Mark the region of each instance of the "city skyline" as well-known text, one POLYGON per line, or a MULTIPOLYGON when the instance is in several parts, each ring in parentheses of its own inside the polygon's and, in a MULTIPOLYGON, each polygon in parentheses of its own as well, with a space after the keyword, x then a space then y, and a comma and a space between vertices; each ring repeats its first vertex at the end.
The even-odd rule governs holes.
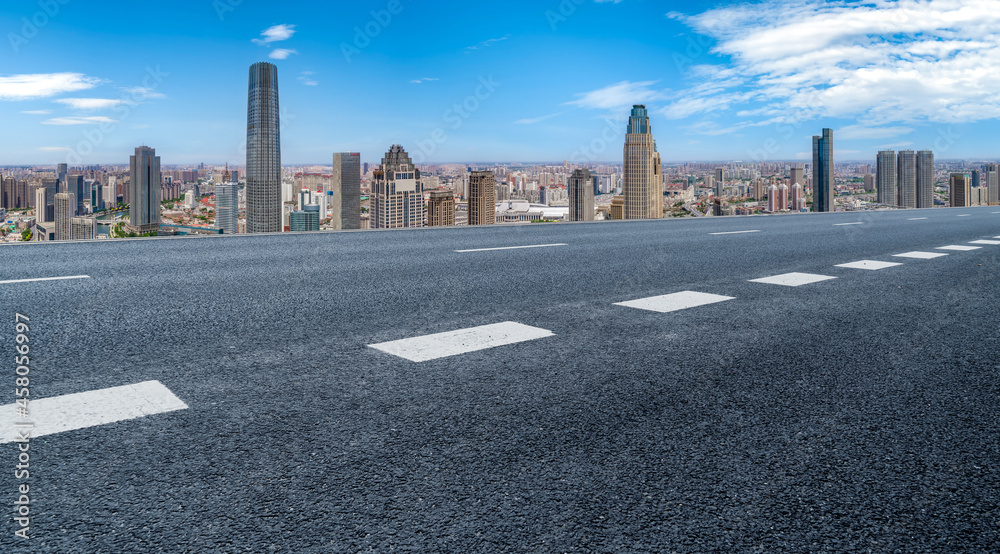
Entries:
POLYGON ((288 165, 313 164, 329 158, 329 152, 362 152, 365 162, 376 162, 388 144, 407 144, 416 163, 570 160, 576 163, 613 161, 624 140, 621 125, 629 105, 645 102, 658 129, 663 161, 807 161, 811 128, 838 129, 837 160, 867 159, 882 149, 936 150, 940 159, 994 158, 985 136, 1000 103, 976 91, 995 89, 992 76, 964 68, 972 60, 990 61, 994 38, 984 31, 998 15, 949 10, 947 2, 935 1, 907 7, 763 2, 753 18, 735 3, 653 4, 625 1, 575 3, 572 13, 524 2, 473 8, 494 22, 495 33, 456 24, 470 14, 400 2, 369 2, 345 7, 264 7, 246 2, 153 7, 150 17, 160 25, 154 37, 117 24, 121 2, 108 2, 84 12, 68 3, 37 29, 30 23, 38 6, 0 9, 0 23, 13 30, 5 46, 13 52, 0 76, 0 108, 20 136, 0 138, 0 166, 50 164, 90 165, 114 163, 135 144, 154 143, 176 163, 242 163, 240 74, 252 63, 270 59, 287 79, 281 117, 288 165), (845 21, 865 20, 859 29, 814 33, 819 16, 845 21), (822 55, 834 82, 818 79, 805 60, 822 55), (656 22, 648 31, 617 31, 638 17, 656 22), (764 83, 770 78, 789 85, 785 97, 764 83), (428 42, 423 34, 428 27, 449 29, 428 42), (112 38, 100 31, 111 24, 120 32, 112 38), (914 36, 902 39, 889 22, 914 36), (131 42, 127 52, 119 47, 122 35, 131 42), (915 71, 927 81, 908 82, 915 71), (574 78, 584 67, 589 79, 574 78), (784 45, 777 37, 796 37, 784 45), (901 48, 911 55, 891 56, 901 48))

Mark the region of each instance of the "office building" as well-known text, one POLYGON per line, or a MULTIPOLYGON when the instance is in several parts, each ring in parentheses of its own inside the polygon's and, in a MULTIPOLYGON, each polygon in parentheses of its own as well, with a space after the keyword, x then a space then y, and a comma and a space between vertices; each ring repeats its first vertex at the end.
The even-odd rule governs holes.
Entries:
POLYGON ((223 183, 215 186, 216 194, 215 202, 216 204, 216 212, 215 227, 223 232, 223 234, 236 234, 238 230, 238 215, 239 211, 238 202, 238 186, 234 183, 223 183))
POLYGON ((330 207, 331 213, 331 224, 334 229, 360 229, 361 199, 361 165, 359 153, 333 153, 333 169, 330 183, 331 199, 330 207))
POLYGON ((971 187, 970 192, 970 197, 969 206, 988 206, 988 191, 987 187, 981 186, 979 187, 971 187))
POLYGON ((72 217, 69 221, 70 230, 68 240, 91 240, 95 238, 96 222, 94 218, 82 217, 72 217))
POLYGON ((74 213, 76 208, 76 199, 74 193, 57 193, 54 198, 54 208, 55 240, 60 241, 70 240, 70 220, 74 217, 74 213))
POLYGON ((609 216, 611 220, 625 220, 625 204, 623 196, 614 196, 611 204, 609 208, 609 216))
POLYGON ((450 191, 431 191, 428 203, 428 226, 451 226, 455 225, 456 202, 455 201, 454 193, 450 191))
POLYGON ((246 233, 273 233, 282 231, 282 178, 280 140, 280 118, 277 67, 270 63, 262 62, 251 65, 249 73, 247 141, 246 154, 246 233))
POLYGON ((996 206, 1000 205, 1000 165, 994 163, 992 164, 987 164, 984 171, 988 198, 988 206, 996 206))
POLYGON ((632 109, 628 124, 625 140, 623 162, 624 166, 623 189, 625 219, 654 219, 663 217, 662 200, 662 171, 646 107, 642 105, 635 105, 632 109))
POLYGON ((895 151, 888 150, 877 152, 876 177, 877 203, 888 206, 898 206, 898 188, 897 157, 895 151))
POLYGON ((833 131, 828 128, 824 128, 821 136, 813 136, 813 163, 812 167, 813 177, 813 184, 814 212, 835 212, 834 183, 833 140, 833 131))
MULTIPOLYGON (((64 186, 67 181, 68 167, 67 163, 61 163, 57 164, 56 177, 60 184, 64 186)), ((71 190, 66 190, 64 189, 57 192, 75 192, 71 190)))
POLYGON ((590 171, 586 169, 578 169, 573 172, 568 181, 569 210, 568 221, 593 221, 595 217, 595 202, 590 171))
POLYGON ((495 177, 492 171, 475 171, 470 174, 469 185, 468 208, 469 212, 468 225, 491 225, 496 223, 495 177))
POLYGON ((950 177, 950 207, 969 207, 971 198, 971 178, 969 174, 965 173, 952 173, 950 177))
POLYGON ((916 159, 916 208, 934 208, 935 177, 934 164, 934 152, 927 150, 917 152, 916 159))
POLYGON ((864 191, 868 193, 872 193, 876 190, 875 185, 875 178, 874 174, 868 173, 863 176, 863 181, 864 191))
POLYGON ((394 144, 386 154, 378 168, 372 174, 370 209, 370 227, 375 229, 423 227, 426 219, 423 189, 420 173, 402 146, 394 144))
POLYGON ((83 175, 66 175, 63 188, 63 192, 68 192, 74 194, 77 202, 77 204, 74 208, 75 213, 72 215, 76 216, 85 214, 85 210, 84 206, 86 197, 85 192, 85 184, 83 175))
POLYGON ((790 169, 790 176, 789 185, 799 184, 803 186, 803 190, 807 183, 805 179, 805 172, 804 168, 800 167, 794 167, 790 169))
POLYGON ((305 209, 291 212, 289 219, 289 224, 291 232, 298 232, 319 231, 320 225, 320 206, 312 203, 303 207, 305 209))
POLYGON ((917 207, 917 161, 915 152, 911 150, 907 150, 898 152, 897 163, 897 207, 913 209, 917 207))
POLYGON ((135 154, 130 157, 131 177, 128 188, 131 201, 129 227, 131 231, 140 234, 158 233, 160 221, 160 202, 161 182, 160 159, 153 148, 143 146, 135 149, 135 154))
POLYGON ((722 167, 715 169, 714 186, 714 193, 716 198, 720 198, 723 196, 725 171, 722 167))

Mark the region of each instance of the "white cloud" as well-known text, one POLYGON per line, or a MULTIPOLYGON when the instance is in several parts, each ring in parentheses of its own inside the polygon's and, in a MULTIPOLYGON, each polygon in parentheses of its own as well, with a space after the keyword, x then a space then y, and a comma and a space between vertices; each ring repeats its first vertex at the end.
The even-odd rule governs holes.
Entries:
POLYGON ((440 80, 437 78, 425 78, 427 77, 419 79, 409 81, 412 83, 417 84, 421 84, 425 82, 432 82, 440 80))
POLYGON ((261 35, 263 38, 251 40, 255 43, 261 45, 265 45, 274 42, 284 41, 290 39, 295 33, 295 25, 282 24, 280 25, 276 25, 262 31, 261 35))
POLYGON ((591 109, 601 109, 614 110, 664 98, 664 93, 649 88, 658 81, 633 82, 624 81, 588 93, 576 94, 580 98, 565 104, 591 109))
POLYGON ((101 80, 78 73, 53 73, 51 74, 35 74, 0 77, 0 100, 24 100, 50 97, 65 93, 89 89, 98 85, 101 80))
POLYGON ((297 78, 303 85, 308 86, 317 86, 320 84, 311 76, 315 75, 315 71, 302 71, 297 78))
POLYGON ((736 109, 739 117, 771 116, 775 121, 819 117, 856 118, 862 124, 848 131, 860 138, 884 138, 909 132, 906 127, 884 125, 903 123, 964 123, 1000 117, 1000 73, 984 69, 1000 66, 1000 0, 881 0, 865 1, 771 0, 761 3, 724 7, 692 16, 671 13, 667 16, 682 20, 717 43, 711 53, 729 58, 728 64, 714 71, 729 71, 736 80, 722 87, 704 88, 716 84, 717 78, 692 72, 698 88, 708 92, 696 93, 697 101, 682 96, 664 111, 681 117, 702 111, 736 109), (743 99, 732 95, 750 91, 757 94, 743 99))
POLYGON ((138 86, 140 87, 130 87, 123 90, 134 99, 161 99, 166 98, 165 94, 156 91, 151 88, 138 86))
POLYGON ((36 149, 40 151, 51 152, 67 152, 71 149, 67 147, 40 147, 36 149))
POLYGON ((47 115, 52 113, 52 111, 50 110, 28 110, 26 111, 21 111, 20 113, 24 114, 35 115, 47 115))
POLYGON ((518 120, 513 123, 517 124, 530 125, 552 118, 556 117, 565 113, 564 111, 555 113, 535 118, 525 119, 518 120))
POLYGON ((283 60, 294 54, 299 53, 293 49, 280 49, 275 49, 268 55, 272 59, 283 60))
POLYGON ((837 138, 846 139, 882 139, 891 138, 911 133, 914 129, 910 127, 901 126, 889 127, 868 127, 860 125, 850 125, 845 127, 841 127, 836 130, 836 134, 837 138))
POLYGON ((117 123, 117 120, 101 116, 90 116, 86 117, 61 117, 49 119, 41 123, 51 125, 63 126, 74 125, 82 125, 102 123, 117 123))
POLYGON ((81 98, 66 98, 53 101, 67 106, 73 109, 80 110, 96 110, 109 109, 120 105, 123 101, 119 99, 82 98, 81 98))
POLYGON ((512 36, 509 34, 499 38, 488 39, 473 46, 470 46, 466 48, 467 51, 476 50, 489 47, 498 42, 507 40, 512 36))

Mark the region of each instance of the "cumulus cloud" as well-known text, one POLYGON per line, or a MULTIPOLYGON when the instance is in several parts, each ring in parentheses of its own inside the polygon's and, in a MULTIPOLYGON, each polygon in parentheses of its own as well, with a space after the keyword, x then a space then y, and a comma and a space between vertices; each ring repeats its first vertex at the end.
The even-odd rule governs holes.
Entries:
POLYGON ((101 80, 78 73, 51 73, 49 74, 37 74, 17 75, 5 77, 0 76, 0 100, 25 100, 50 97, 65 93, 89 89, 98 85, 101 80))
POLYGON ((882 127, 899 123, 964 123, 1000 117, 1000 73, 983 69, 1000 65, 1000 0, 890 0, 773 1, 721 8, 695 15, 667 14, 716 41, 713 53, 729 59, 724 66, 698 66, 691 75, 697 85, 671 101, 664 114, 678 117, 735 109, 740 117, 766 117, 775 122, 814 117, 856 118, 863 124, 848 131, 860 138, 884 138, 910 132, 906 127, 882 127), (712 72, 727 72, 733 80, 725 86, 712 86, 716 80, 712 72))

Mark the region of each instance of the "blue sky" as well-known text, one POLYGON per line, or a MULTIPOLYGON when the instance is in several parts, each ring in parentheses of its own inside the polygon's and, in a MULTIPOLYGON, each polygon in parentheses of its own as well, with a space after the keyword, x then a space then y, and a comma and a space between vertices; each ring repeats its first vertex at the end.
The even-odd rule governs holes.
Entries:
POLYGON ((625 120, 632 103, 647 103, 663 160, 804 160, 811 147, 810 137, 824 127, 834 128, 837 159, 873 160, 878 148, 935 149, 939 158, 997 158, 994 135, 1000 108, 999 0, 770 2, 751 3, 563 0, 457 4, 398 0, 308 3, 255 0, 183 0, 137 4, 123 1, 11 0, 0 6, 0 108, 6 132, 0 134, 0 164, 125 163, 130 150, 143 143, 156 147, 164 164, 244 162, 247 70, 254 61, 272 61, 278 65, 283 119, 283 163, 329 163, 332 151, 361 151, 365 161, 376 162, 392 143, 399 143, 423 162, 476 161, 620 161, 625 120))

